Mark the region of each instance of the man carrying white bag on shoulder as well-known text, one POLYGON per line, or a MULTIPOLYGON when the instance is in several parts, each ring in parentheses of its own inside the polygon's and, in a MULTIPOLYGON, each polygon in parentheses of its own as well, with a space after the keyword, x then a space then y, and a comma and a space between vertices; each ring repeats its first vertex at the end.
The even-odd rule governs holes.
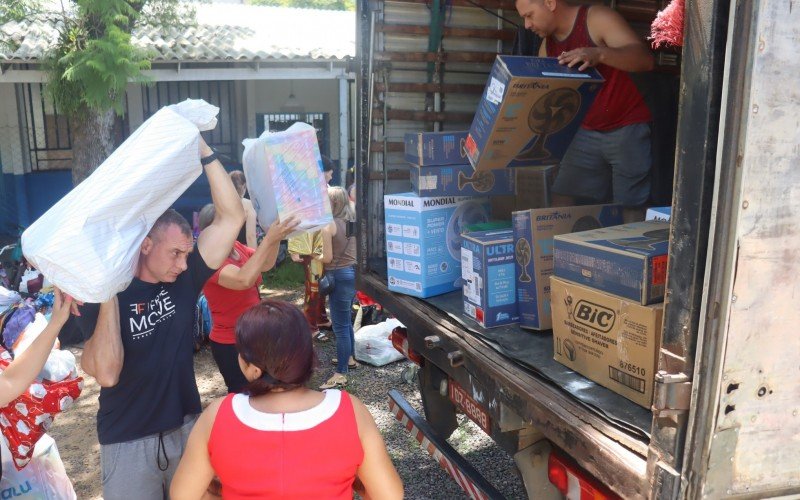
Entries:
POLYGON ((137 129, 99 168, 27 230, 23 237, 23 252, 52 282, 84 304, 76 315, 86 341, 81 364, 86 373, 96 378, 101 387, 97 420, 101 457, 104 499, 165 498, 191 429, 201 408, 192 359, 192 333, 196 300, 204 284, 227 257, 245 218, 240 198, 222 165, 198 133, 215 127, 218 108, 201 101, 189 100, 160 110, 137 129), (204 170, 207 176, 216 213, 213 223, 193 242, 190 224, 174 210, 166 210, 204 170))

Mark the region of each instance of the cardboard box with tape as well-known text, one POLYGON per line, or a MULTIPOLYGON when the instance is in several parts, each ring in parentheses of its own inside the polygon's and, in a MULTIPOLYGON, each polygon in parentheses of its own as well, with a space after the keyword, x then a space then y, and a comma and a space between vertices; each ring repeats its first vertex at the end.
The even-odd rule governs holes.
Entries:
POLYGON ((553 277, 550 284, 551 290, 554 344, 554 359, 597 383, 614 391, 642 406, 649 408, 652 402, 654 380, 662 328, 663 304, 644 306, 636 302, 553 277))
POLYGON ((547 58, 498 55, 493 67, 468 135, 465 146, 467 157, 476 170, 496 169, 510 167, 548 165, 557 163, 561 160, 604 80, 594 67, 582 72, 559 64, 557 58, 547 58))
POLYGON ((514 232, 518 306, 520 317, 520 327, 542 331, 551 328, 550 297, 550 286, 549 279, 553 272, 553 240, 556 235, 600 227, 612 226, 622 223, 622 210, 620 206, 612 205, 595 205, 589 206, 549 208, 517 211, 512 214, 512 221, 514 232))
POLYGON ((441 166, 420 166, 411 164, 410 169, 410 177, 413 191, 420 196, 490 196, 514 194, 516 172, 511 170, 483 171, 476 171, 468 164, 441 166))

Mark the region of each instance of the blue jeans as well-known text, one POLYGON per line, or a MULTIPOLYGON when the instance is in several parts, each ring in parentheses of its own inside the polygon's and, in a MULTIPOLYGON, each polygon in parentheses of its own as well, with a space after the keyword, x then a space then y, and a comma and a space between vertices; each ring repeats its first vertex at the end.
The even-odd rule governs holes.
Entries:
POLYGON ((329 298, 330 316, 336 341, 337 363, 336 372, 342 374, 347 374, 349 358, 354 355, 354 331, 351 319, 352 306, 355 295, 355 270, 354 266, 344 268, 324 271, 333 275, 335 282, 335 287, 329 298))

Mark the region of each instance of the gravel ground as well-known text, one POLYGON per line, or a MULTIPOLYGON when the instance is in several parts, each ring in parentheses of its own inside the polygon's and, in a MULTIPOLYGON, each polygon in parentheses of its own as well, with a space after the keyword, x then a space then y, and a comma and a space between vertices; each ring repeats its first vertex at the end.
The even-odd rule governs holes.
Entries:
MULTIPOLYGON (((399 424, 388 410, 388 391, 393 388, 398 390, 417 411, 422 412, 417 385, 404 383, 401 373, 410 362, 402 361, 378 368, 364 365, 349 376, 348 391, 362 400, 371 411, 385 439, 389 452, 405 486, 406 499, 465 498, 463 491, 399 424)), ((85 377, 84 391, 74 407, 56 418, 50 433, 56 441, 68 474, 80 499, 101 498, 102 492, 99 467, 99 448, 95 428, 95 417, 99 388, 91 377, 85 377)), ((504 452, 478 427, 462 415, 460 419, 461 425, 449 439, 450 443, 508 498, 525 498, 525 493, 512 459, 504 452)), ((204 406, 214 399, 224 395, 224 385, 208 348, 195 355, 195 368, 198 386, 204 406)), ((335 342, 317 343, 320 365, 312 381, 313 386, 319 386, 332 372, 330 361, 335 355, 335 342)), ((270 296, 298 303, 297 292, 271 291, 270 296)), ((80 348, 69 348, 78 358, 81 353, 80 348)))

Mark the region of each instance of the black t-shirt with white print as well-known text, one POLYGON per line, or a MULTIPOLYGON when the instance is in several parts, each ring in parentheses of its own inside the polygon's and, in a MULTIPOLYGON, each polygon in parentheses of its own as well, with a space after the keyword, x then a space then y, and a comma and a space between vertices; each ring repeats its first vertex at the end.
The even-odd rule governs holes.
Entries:
MULTIPOLYGON (((196 248, 187 257, 188 268, 172 283, 147 283, 135 278, 128 288, 118 294, 124 361, 118 384, 109 388, 101 388, 97 418, 99 444, 112 444, 134 440, 180 427, 185 416, 201 413, 201 404, 194 373, 193 356, 193 328, 197 299, 206 281, 215 272, 206 265, 196 248)), ((99 304, 85 304, 81 309, 81 316, 77 319, 86 339, 93 334, 99 310, 99 304)))

